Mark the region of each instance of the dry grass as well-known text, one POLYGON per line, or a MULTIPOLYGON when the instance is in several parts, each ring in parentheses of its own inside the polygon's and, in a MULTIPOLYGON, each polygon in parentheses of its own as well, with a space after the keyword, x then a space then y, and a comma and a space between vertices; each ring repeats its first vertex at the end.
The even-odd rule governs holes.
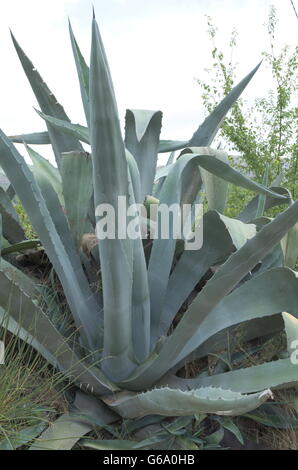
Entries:
MULTIPOLYGON (((298 415, 294 400, 297 399, 297 391, 293 390, 292 392, 284 391, 274 392, 275 400, 282 405, 277 408, 277 412, 280 417, 280 421, 288 429, 284 429, 272 426, 268 426, 257 422, 247 418, 240 417, 236 419, 236 423, 249 440, 253 441, 267 449, 274 450, 298 450, 298 429, 293 427, 292 423, 298 424, 298 415)), ((264 418, 268 417, 264 412, 264 418)))
POLYGON ((6 346, 5 357, 5 365, 0 365, 0 440, 9 440, 14 439, 18 432, 24 429, 42 422, 47 423, 54 415, 62 413, 67 410, 67 404, 63 394, 57 388, 61 388, 62 380, 61 375, 52 373, 44 360, 27 345, 14 337, 6 334, 5 341, 6 346))

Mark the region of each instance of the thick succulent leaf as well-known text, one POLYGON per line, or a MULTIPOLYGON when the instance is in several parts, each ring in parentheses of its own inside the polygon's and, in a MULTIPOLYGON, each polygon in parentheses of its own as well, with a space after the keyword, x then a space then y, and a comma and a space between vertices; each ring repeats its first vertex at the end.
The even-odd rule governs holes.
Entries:
POLYGON ((177 357, 194 335, 198 328, 209 314, 219 303, 254 267, 283 237, 287 232, 298 220, 298 200, 285 211, 277 216, 273 221, 266 225, 258 232, 256 236, 246 242, 246 244, 236 252, 230 256, 228 260, 224 263, 207 283, 198 295, 184 315, 172 335, 167 338, 160 351, 156 360, 137 371, 131 379, 130 383, 126 382, 126 387, 133 387, 137 389, 156 382, 160 378, 176 363, 177 357))
MULTIPOLYGON (((187 153, 180 156, 169 173, 163 185, 160 195, 160 204, 165 204, 169 207, 173 204, 181 202, 181 193, 182 181, 185 187, 187 182, 183 176, 183 172, 189 164, 193 165, 195 163, 211 173, 227 181, 254 191, 282 198, 284 197, 273 192, 238 172, 222 161, 218 157, 223 152, 205 147, 199 148, 189 149, 195 153, 187 153)), ((163 309, 167 287, 176 244, 176 239, 165 240, 157 238, 153 243, 148 270, 149 288, 151 295, 151 316, 153 337, 155 337, 159 322, 160 316, 160 311, 163 309)), ((189 184, 191 185, 192 176, 190 176, 189 184)))
POLYGON ((51 143, 50 139, 49 134, 46 130, 45 132, 40 132, 28 134, 24 134, 9 136, 10 139, 15 143, 25 143, 33 145, 46 145, 51 143))
POLYGON ((75 399, 71 405, 70 412, 78 416, 82 419, 92 423, 98 426, 104 426, 110 423, 112 423, 118 420, 119 416, 111 410, 100 400, 96 397, 90 395, 80 390, 76 390, 75 399))
MULTIPOLYGON (((202 168, 200 169, 203 181, 207 199, 208 205, 208 210, 215 210, 221 213, 223 213, 225 209, 227 199, 228 191, 228 183, 224 180, 205 170, 202 168)), ((229 160, 227 154, 223 153, 218 155, 219 159, 228 164, 229 160)))
POLYGON ((157 181, 161 179, 162 178, 164 179, 169 173, 173 167, 174 165, 174 163, 173 162, 157 169, 155 176, 155 181, 157 181))
POLYGON ((169 156, 167 161, 167 165, 169 165, 173 163, 174 163, 176 152, 174 151, 172 151, 169 156))
POLYGON ((73 32, 70 21, 69 22, 69 30, 71 43, 79 80, 82 100, 83 105, 88 126, 89 126, 90 120, 89 97, 89 68, 86 63, 82 54, 79 47, 73 32))
MULTIPOLYGON (((152 449, 156 449, 164 450, 173 448, 175 436, 180 436, 185 435, 185 430, 190 427, 193 417, 189 416, 178 417, 169 421, 166 417, 159 415, 149 415, 136 420, 127 420, 125 430, 126 428, 127 433, 133 434, 134 438, 138 439, 138 445, 142 447, 146 446, 152 449)), ((200 415, 200 417, 205 416, 207 415, 200 415)))
MULTIPOLYGON (((196 202, 202 197, 199 195, 203 193, 204 187, 202 176, 201 169, 198 165, 195 159, 192 159, 185 168, 181 176, 181 199, 180 203, 182 208, 184 204, 188 204, 192 205, 196 202)), ((188 215, 188 219, 192 216, 188 215)), ((195 214, 193 212, 193 219, 195 214)))
MULTIPOLYGON (((54 326, 46 314, 40 309, 35 301, 29 296, 20 283, 20 279, 16 280, 6 271, 0 270, 0 305, 13 319, 16 323, 15 327, 20 327, 21 334, 23 339, 30 344, 30 340, 33 338, 32 346, 36 348, 47 360, 51 362, 62 371, 74 382, 94 393, 99 394, 106 393, 112 385, 104 377, 100 370, 89 365, 85 365, 76 355, 67 341, 58 331, 54 326)), ((18 333, 16 329, 13 333, 18 333)))
MULTIPOLYGON (((151 342, 154 343, 159 327, 160 316, 164 303, 171 269, 176 246, 176 241, 174 233, 169 233, 169 239, 156 238, 153 243, 149 262, 148 271, 149 289, 151 297, 151 342)), ((165 205, 169 208, 174 204, 180 204, 182 199, 182 188, 187 186, 187 179, 182 175, 189 164, 193 168, 193 159, 191 155, 183 155, 176 162, 169 173, 164 182, 160 193, 159 206, 156 218, 158 227, 161 213, 161 208, 165 205)), ((198 182, 197 193, 199 192, 200 186, 200 180, 195 180, 198 182)), ((187 176, 191 177, 188 171, 187 176)))
MULTIPOLYGON (((85 291, 86 300, 89 304, 89 308, 92 309, 93 326, 98 332, 97 347, 102 347, 103 323, 99 314, 100 306, 89 288, 87 284, 85 275, 83 271, 80 259, 74 243, 75 238, 70 231, 69 225, 64 211, 59 201, 58 196, 54 190, 51 183, 52 179, 48 178, 42 166, 37 165, 35 168, 35 179, 40 189, 50 215, 61 240, 68 257, 71 261, 79 283, 85 291)), ((27 146, 28 153, 33 160, 41 158, 37 153, 27 146)), ((76 189, 78 194, 79 192, 80 186, 78 181, 76 189)), ((63 172, 64 165, 62 159, 61 170, 63 172)), ((83 167, 81 167, 82 178, 84 175, 83 167)), ((88 188, 83 187, 84 191, 88 191, 88 188)), ((69 195, 70 190, 66 195, 66 200, 69 195)), ((76 195, 73 195, 73 199, 75 200, 76 195)), ((71 168, 68 172, 72 174, 71 168)), ((91 166, 91 160, 88 165, 91 166)), ((84 201, 83 195, 81 200, 84 201)))
MULTIPOLYGON (((259 275, 271 268, 281 267, 285 265, 284 262, 284 255, 282 250, 281 241, 272 249, 270 253, 265 256, 251 273, 251 276, 259 275)), ((265 225, 271 222, 273 218, 264 217, 264 216, 257 219, 254 219, 250 222, 255 224, 258 231, 265 225)))
POLYGON ((162 176, 158 178, 157 177, 158 172, 162 170, 163 168, 167 168, 171 165, 173 164, 175 157, 175 151, 172 151, 169 156, 167 163, 164 167, 158 168, 157 169, 155 175, 155 181, 158 179, 153 188, 153 195, 158 198, 165 179, 166 174, 164 177, 162 176))
POLYGON ((198 157, 202 157, 198 161, 199 166, 216 176, 223 179, 228 182, 233 184, 255 192, 277 198, 279 200, 284 200, 288 198, 281 194, 263 186, 263 185, 256 182, 234 169, 228 164, 223 161, 225 152, 218 150, 211 149, 207 147, 196 147, 185 150, 189 150, 198 157))
POLYGON ((70 135, 85 143, 90 144, 90 140, 88 128, 79 124, 74 124, 68 121, 56 118, 45 114, 37 110, 36 111, 39 116, 44 119, 47 123, 51 124, 54 128, 60 131, 70 135))
MULTIPOLYGON (((69 120, 62 106, 58 102, 56 98, 50 90, 30 60, 21 48, 13 35, 11 36, 17 53, 25 73, 41 109, 43 113, 68 122, 69 120)), ((78 139, 56 129, 51 124, 47 123, 48 131, 58 167, 60 164, 61 153, 76 150, 82 150, 82 147, 78 139)))
POLYGON ((0 441, 0 450, 15 450, 18 448, 27 444, 33 440, 39 435, 40 435, 47 425, 43 422, 36 424, 31 426, 20 430, 13 433, 8 436, 0 441))
MULTIPOLYGON (((298 349, 298 319, 296 318, 292 315, 286 312, 283 312, 282 315, 285 327, 287 339, 287 349, 290 356, 294 351, 298 349)), ((297 359, 298 353, 297 355, 296 353, 296 361, 297 359)), ((290 312, 290 309, 286 309, 289 310, 290 312)))
POLYGON ((224 390, 221 388, 206 387, 189 391, 183 391, 176 389, 165 388, 155 389, 144 393, 136 394, 124 392, 117 395, 110 399, 105 397, 106 403, 123 417, 132 419, 141 417, 152 414, 167 416, 186 416, 195 415, 201 413, 208 413, 232 416, 242 414, 256 408, 272 396, 270 390, 266 390, 260 393, 245 395, 229 390, 224 390))
POLYGON ((234 87, 231 91, 216 107, 211 114, 207 117, 203 123, 197 130, 192 137, 189 142, 189 147, 209 146, 212 142, 226 115, 248 84, 258 69, 260 65, 259 63, 241 82, 234 87))
POLYGON ((59 277, 61 282, 75 321, 78 328, 83 327, 80 331, 85 344, 96 349, 98 338, 98 332, 94 325, 96 308, 94 304, 94 299, 92 295, 86 279, 79 279, 71 258, 67 254, 65 247, 56 229, 38 185, 24 160, 12 143, 1 130, 0 132, 0 164, 16 190, 25 210, 47 253, 59 277))
POLYGON ((12 334, 16 336, 28 344, 42 355, 48 362, 56 367, 57 365, 57 358, 53 355, 40 343, 24 328, 14 319, 12 315, 7 313, 1 306, 0 308, 0 323, 1 327, 3 327, 12 334))
POLYGON ((214 211, 210 211, 203 216, 203 246, 201 249, 192 251, 184 251, 171 274, 167 290, 164 308, 160 317, 160 327, 156 335, 159 336, 166 333, 176 314, 183 303, 191 293, 201 278, 211 266, 226 259, 235 249, 239 249, 248 239, 253 237, 256 233, 256 227, 252 224, 244 224, 238 221, 224 216, 214 211))
POLYGON ((13 200, 16 194, 16 193, 12 185, 10 183, 7 189, 6 188, 6 193, 11 201, 13 200))
MULTIPOLYGON (((169 342, 174 341, 175 336, 181 340, 184 325, 193 338, 194 330, 198 327, 207 316, 210 311, 217 306, 218 302, 234 288, 237 284, 257 263, 267 253, 272 249, 284 234, 298 218, 298 212, 292 205, 288 210, 281 214, 269 224, 268 224, 254 237, 247 241, 247 243, 229 258, 219 269, 203 289, 191 305, 173 334, 169 342)), ((187 344, 186 337, 185 344, 187 344)))
POLYGON ((297 293, 297 286, 298 282, 296 273, 288 269, 278 268, 266 272, 248 281, 223 299, 213 311, 209 314, 185 349, 194 350, 187 356, 181 353, 182 360, 175 365, 173 372, 179 370, 186 364, 209 354, 225 350, 233 345, 237 346, 239 341, 239 334, 241 330, 241 343, 257 338, 274 334, 281 331, 284 326, 279 312, 285 309, 289 311, 294 315, 298 316, 297 293))
POLYGON ((183 149, 189 145, 189 141, 184 141, 164 140, 160 140, 158 148, 158 153, 163 153, 170 152, 183 149))
POLYGON ((17 243, 25 239, 25 234, 22 227, 21 227, 17 213, 9 197, 4 189, 0 187, 0 211, 2 218, 2 229, 4 237, 12 244, 17 243))
MULTIPOLYGON (((201 324, 192 338, 186 345, 178 357, 178 361, 180 361, 215 334, 220 331, 239 323, 279 313, 284 310, 298 314, 298 281, 296 273, 286 268, 276 268, 268 271, 246 282, 241 286, 223 299, 210 313, 201 324)), ((214 342, 218 341, 215 337, 214 342)))
MULTIPOLYGON (((289 204, 291 200, 291 196, 288 190, 284 188, 280 187, 276 187, 272 186, 270 189, 275 192, 285 196, 285 198, 281 200, 267 195, 264 208, 264 211, 268 210, 273 207, 280 205, 289 204)), ((241 212, 237 218, 244 222, 249 222, 254 219, 257 212, 258 204, 259 200, 259 196, 255 196, 241 212)))
POLYGON ((80 243, 83 234, 92 232, 91 224, 89 220, 88 213, 91 198, 93 194, 92 167, 92 163, 90 155, 85 152, 71 152, 63 155, 61 163, 61 172, 66 214, 72 234, 77 245, 80 243))
MULTIPOLYGON (((295 352, 295 361, 292 360, 293 358, 278 360, 247 368, 228 372, 221 374, 216 374, 211 377, 200 377, 192 379, 180 379, 176 377, 169 381, 172 386, 175 384, 178 388, 189 389, 189 387, 213 386, 215 387, 220 386, 224 388, 230 388, 241 393, 249 393, 259 391, 267 387, 274 388, 283 388, 297 385, 298 381, 298 374, 297 355, 295 352)), ((290 356, 293 352, 293 340, 297 342, 298 336, 298 320, 293 316, 285 312, 282 315, 287 336, 288 350, 290 356)), ((297 302, 293 309, 297 312, 297 302)), ((297 343, 294 347, 297 351, 297 343)))
MULTIPOLYGON (((133 275, 132 298, 132 338, 135 358, 141 363, 146 358, 149 353, 150 345, 150 300, 146 262, 144 252, 142 239, 139 238, 134 241, 133 251, 133 275)), ((128 163, 129 175, 129 186, 130 200, 132 203, 141 202, 141 194, 140 189, 141 185, 139 171, 133 156, 126 150, 126 155, 128 163)), ((139 229, 141 222, 139 217, 139 229)))
POLYGON ((295 269, 296 263, 297 263, 298 251, 298 224, 295 224, 288 232, 285 236, 281 242, 282 250, 283 248, 284 258, 284 262, 285 266, 287 266, 293 269, 295 269))
POLYGON ((152 194, 153 185, 157 162, 159 136, 161 129, 162 113, 159 111, 153 111, 128 109, 126 112, 125 123, 125 146, 133 155, 137 163, 140 172, 142 196, 142 200, 144 200, 146 196, 152 194))
POLYGON ((244 343, 257 338, 267 337, 269 338, 283 330, 283 322, 280 314, 272 315, 256 318, 252 321, 245 321, 240 324, 237 324, 220 331, 203 343, 187 357, 175 365, 171 372, 175 373, 187 363, 192 362, 197 359, 212 354, 220 355, 220 352, 225 351, 230 347, 230 348, 239 346, 239 340, 244 343))
POLYGON ((62 206, 64 206, 64 202, 62 190, 62 185, 61 176, 59 170, 51 164, 48 160, 43 157, 37 152, 35 151, 26 144, 26 148, 29 156, 33 164, 33 168, 32 170, 35 175, 37 174, 41 176, 45 179, 49 181, 56 193, 62 206))
POLYGON ((41 246, 41 243, 39 239, 29 239, 31 240, 26 240, 22 242, 14 244, 8 247, 1 250, 1 253, 3 256, 9 254, 18 252, 22 252, 29 249, 35 249, 41 246))
POLYGON ((204 122, 195 133, 190 141, 182 141, 162 140, 159 142, 158 153, 167 152, 171 152, 176 150, 180 150, 188 146, 203 146, 210 145, 228 111, 241 94, 259 67, 260 64, 232 90, 206 119, 204 122))
POLYGON ((226 429, 233 434, 242 445, 244 445, 244 440, 241 432, 237 425, 235 424, 231 418, 227 417, 216 417, 216 419, 223 428, 226 429))
POLYGON ((26 274, 20 269, 10 263, 3 258, 0 258, 0 264, 1 268, 4 273, 8 273, 9 277, 17 281, 22 285, 22 289, 33 299, 39 298, 41 294, 41 289, 39 284, 36 279, 31 277, 27 274, 26 274))
POLYGON ((278 243, 273 249, 267 256, 265 256, 261 263, 256 271, 253 271, 252 275, 257 275, 261 274, 269 269, 284 266, 284 258, 281 246, 281 243, 278 243))
POLYGON ((84 422, 68 413, 61 416, 45 430, 42 434, 31 446, 29 450, 56 450, 54 451, 63 450, 71 450, 78 441, 86 434, 91 431, 93 427, 91 423, 84 422))
MULTIPOLYGON (((259 195, 258 201, 258 205, 256 213, 255 218, 262 217, 264 214, 266 203, 266 196, 264 195, 259 195)), ((269 172, 269 167, 267 162, 265 172, 263 177, 262 184, 267 187, 268 186, 269 172)))
POLYGON ((209 377, 203 377, 195 379, 186 379, 177 381, 176 385, 180 387, 189 389, 189 387, 215 387, 219 386, 226 389, 226 388, 243 393, 251 393, 259 391, 269 386, 273 389, 278 388, 285 388, 297 385, 298 381, 297 364, 293 364, 290 359, 280 359, 280 360, 268 362, 263 364, 242 369, 232 371, 221 374, 216 374, 209 377))
MULTIPOLYGON (((192 147, 210 146, 228 112, 239 97, 258 69, 260 65, 259 63, 239 84, 235 86, 227 96, 217 105, 213 111, 205 120, 196 131, 188 143, 182 147, 176 147, 164 146, 163 150, 165 147, 168 152, 179 148, 192 147)), ((224 194, 226 190, 224 183, 221 181, 221 190, 224 194)), ((222 208, 219 206, 212 206, 209 208, 222 208)))
POLYGON ((51 423, 47 430, 38 438, 30 448, 30 450, 71 450, 74 446, 84 435, 92 430, 95 422, 97 426, 105 425, 117 420, 117 415, 111 411, 99 400, 77 390, 75 399, 70 412, 61 416, 53 423, 51 423))
MULTIPOLYGON (((122 196, 129 202, 128 185, 128 171, 124 145, 122 139, 114 91, 102 42, 96 21, 93 18, 90 75, 90 127, 93 169, 93 178, 95 209, 101 204, 109 204, 116 208, 118 204, 118 197, 122 196)), ((132 357, 131 324, 132 271, 133 259, 133 245, 129 239, 122 239, 118 237, 114 239, 104 239, 99 242, 99 249, 103 287, 104 307, 104 329, 105 335, 103 367, 108 374, 113 374, 113 378, 127 375, 134 366, 130 358, 132 357)), ((116 216, 116 228, 119 222, 116 216)))
POLYGON ((141 192, 141 182, 139 170, 136 162, 132 154, 127 150, 125 151, 126 155, 129 173, 133 190, 133 196, 135 203, 139 204, 143 202, 141 192))

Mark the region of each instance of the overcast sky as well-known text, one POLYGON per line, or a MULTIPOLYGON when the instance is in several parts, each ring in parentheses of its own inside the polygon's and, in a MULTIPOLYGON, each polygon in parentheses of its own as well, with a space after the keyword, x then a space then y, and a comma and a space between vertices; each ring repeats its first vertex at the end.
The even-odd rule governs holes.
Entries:
MULTIPOLYGON (((263 50, 268 49, 268 37, 263 25, 267 18, 270 4, 276 5, 279 20, 278 39, 280 45, 288 44, 292 45, 297 43, 297 22, 289 0, 92 0, 111 68, 120 114, 122 119, 126 108, 161 109, 164 113, 162 137, 173 139, 188 139, 204 116, 199 89, 194 77, 203 77, 203 70, 210 65, 210 44, 206 31, 206 14, 210 15, 219 29, 218 36, 222 50, 227 50, 231 31, 235 27, 239 33, 239 45, 235 59, 239 64, 239 80, 259 62, 263 50)), ((9 26, 21 45, 65 109, 72 121, 85 123, 68 33, 67 20, 69 15, 76 37, 89 64, 91 2, 86 0, 10 0, 1 3, 0 30, 0 59, 1 63, 0 86, 0 127, 8 134, 45 130, 45 126, 32 108, 36 102, 19 63, 10 39, 9 26)), ((268 73, 263 65, 245 95, 246 99, 261 96, 268 88, 268 73)))

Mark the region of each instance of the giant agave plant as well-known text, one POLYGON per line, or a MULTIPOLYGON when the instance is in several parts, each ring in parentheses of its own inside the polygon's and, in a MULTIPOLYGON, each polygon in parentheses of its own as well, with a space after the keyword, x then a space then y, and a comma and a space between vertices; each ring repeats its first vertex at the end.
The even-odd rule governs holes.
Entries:
MULTIPOLYGON (((173 416, 190 416, 206 413, 221 415, 239 415, 254 409, 271 397, 271 389, 292 384, 298 381, 297 367, 287 358, 248 368, 225 371, 208 376, 204 373, 190 379, 178 377, 177 371, 191 361, 226 349, 228 333, 231 337, 240 324, 244 324, 243 337, 246 341, 286 330, 289 353, 292 339, 297 337, 298 293, 297 273, 285 267, 281 241, 288 260, 293 255, 288 233, 298 220, 298 202, 293 202, 285 189, 277 187, 269 188, 252 180, 230 167, 225 152, 209 148, 224 117, 256 72, 258 66, 232 90, 197 130, 189 141, 159 141, 162 113, 129 109, 126 115, 125 138, 122 138, 114 92, 107 60, 97 24, 93 17, 90 71, 86 64, 70 27, 70 35, 88 127, 71 123, 64 110, 14 38, 14 45, 40 107, 39 113, 46 123, 48 131, 8 137, 0 130, 0 163, 22 203, 62 285, 77 333, 68 338, 39 302, 41 291, 33 280, 3 259, 0 271, 0 296, 1 314, 10 330, 28 342, 80 389, 75 400, 76 414, 61 417, 45 434, 43 446, 71 448, 77 440, 91 429, 94 421, 103 425, 123 417, 132 419, 150 415, 173 416), (103 290, 93 289, 90 261, 80 248, 82 236, 94 233, 96 220, 94 208, 103 203, 115 204, 118 196, 125 196, 129 201, 139 203, 152 194, 163 204, 194 203, 204 188, 210 210, 204 214, 204 242, 201 250, 185 251, 183 241, 155 239, 148 251, 141 240, 104 239, 92 248, 99 272, 103 290), (223 215, 228 183, 236 184, 258 194, 235 220, 223 215), (56 158, 57 169, 31 148, 29 144, 51 144, 56 158), (167 166, 156 171, 158 152, 167 152, 184 149, 174 162, 172 154, 167 166), (264 209, 287 203, 288 208, 273 220, 262 217, 264 209), (33 164, 29 168, 12 141, 25 143, 33 164), (207 271, 216 265, 215 273, 201 289, 194 290, 207 271), (84 150, 82 143, 91 144, 91 155, 84 150), (184 314, 176 318, 183 305, 184 314)), ((24 234, 15 232, 16 238, 8 240, 12 245, 21 241, 24 234)), ((3 196, 10 209, 9 194, 3 196)), ((3 219, 4 235, 8 222, 3 219)))

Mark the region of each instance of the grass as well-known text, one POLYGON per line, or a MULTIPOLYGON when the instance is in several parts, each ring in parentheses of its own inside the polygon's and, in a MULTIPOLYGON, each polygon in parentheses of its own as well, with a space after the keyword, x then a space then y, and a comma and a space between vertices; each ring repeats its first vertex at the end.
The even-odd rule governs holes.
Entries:
POLYGON ((292 389, 291 391, 287 390, 283 391, 274 391, 275 403, 262 405, 258 411, 251 413, 251 419, 240 417, 237 419, 239 427, 245 433, 247 437, 253 440, 267 449, 278 450, 298 450, 298 409, 296 404, 297 400, 297 389, 292 389))
POLYGON ((45 428, 52 417, 63 412, 67 409, 66 400, 58 389, 62 382, 61 375, 52 372, 45 361, 29 346, 8 333, 2 330, 2 339, 5 345, 5 364, 0 366, 0 376, 1 380, 0 393, 0 449, 14 449, 28 442, 45 428))

